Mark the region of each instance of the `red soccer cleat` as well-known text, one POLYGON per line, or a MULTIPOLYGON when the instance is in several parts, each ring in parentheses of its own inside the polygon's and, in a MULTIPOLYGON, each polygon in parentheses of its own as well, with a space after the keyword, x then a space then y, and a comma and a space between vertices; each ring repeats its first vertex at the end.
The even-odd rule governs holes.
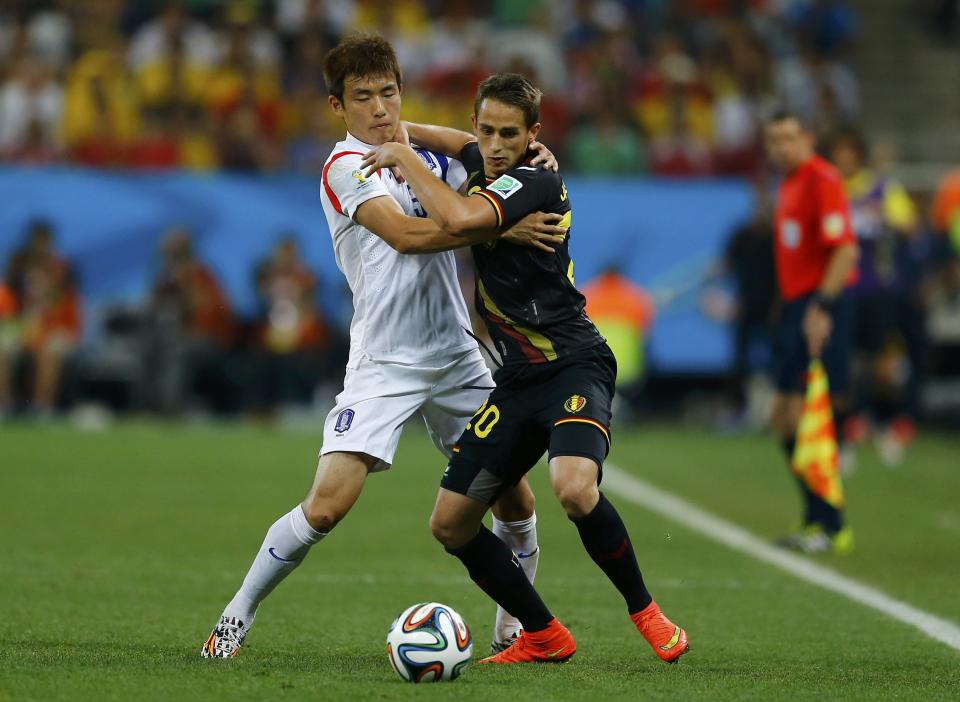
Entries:
POLYGON ((495 655, 482 659, 479 663, 497 663, 504 664, 538 662, 545 663, 560 663, 569 660, 576 651, 576 644, 574 639, 567 628, 555 618, 550 621, 546 629, 536 632, 522 631, 516 641, 506 649, 495 655))
POLYGON ((690 649, 686 633, 681 627, 675 625, 665 616, 657 603, 653 601, 643 610, 631 615, 631 619, 659 658, 667 663, 674 663, 690 649))

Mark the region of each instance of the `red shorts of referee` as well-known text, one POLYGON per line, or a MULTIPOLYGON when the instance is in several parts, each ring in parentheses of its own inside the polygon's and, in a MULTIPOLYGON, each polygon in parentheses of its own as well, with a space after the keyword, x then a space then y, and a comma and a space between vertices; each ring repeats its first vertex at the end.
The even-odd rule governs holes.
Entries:
MULTIPOLYGON (((777 274, 783 305, 775 342, 774 355, 776 390, 772 412, 773 427, 780 434, 787 461, 791 462, 804 401, 806 372, 811 358, 820 358, 827 372, 835 420, 839 425, 849 410, 850 365, 854 332, 853 305, 847 289, 856 279, 859 248, 851 223, 850 210, 841 175, 830 163, 815 154, 814 137, 796 114, 779 111, 766 122, 764 136, 769 158, 783 176, 778 192, 775 220, 775 253, 777 274)), ((845 526, 843 512, 827 503, 797 479, 803 498, 802 528, 777 543, 807 553, 830 551, 843 552, 852 546, 852 533, 845 526)))

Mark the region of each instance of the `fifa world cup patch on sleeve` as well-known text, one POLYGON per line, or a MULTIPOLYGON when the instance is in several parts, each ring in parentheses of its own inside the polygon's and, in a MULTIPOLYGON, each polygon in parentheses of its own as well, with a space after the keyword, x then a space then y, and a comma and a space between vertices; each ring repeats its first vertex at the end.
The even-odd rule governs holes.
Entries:
POLYGON ((588 400, 584 397, 576 394, 568 398, 563 407, 570 413, 579 413, 586 405, 588 400))
POLYGON ((523 186, 522 182, 508 175, 504 175, 487 186, 487 190, 495 192, 503 199, 507 199, 513 194, 520 190, 523 186))
POLYGON ((371 181, 365 177, 360 169, 356 169, 351 172, 351 176, 355 179, 357 183, 354 187, 359 190, 369 185, 371 181))
POLYGON ((834 239, 839 238, 844 233, 844 219, 842 213, 838 212, 832 212, 825 216, 823 222, 823 227, 824 231, 829 238, 834 239))

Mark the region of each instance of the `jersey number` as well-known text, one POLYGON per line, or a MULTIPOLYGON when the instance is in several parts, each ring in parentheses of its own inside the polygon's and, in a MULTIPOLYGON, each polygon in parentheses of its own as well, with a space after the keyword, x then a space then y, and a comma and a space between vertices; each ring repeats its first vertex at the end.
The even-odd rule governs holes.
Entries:
POLYGON ((475 413, 474 417, 480 417, 474 422, 468 423, 466 429, 474 431, 477 437, 482 439, 487 437, 499 420, 500 416, 500 411, 496 405, 490 405, 489 408, 487 399, 475 413))

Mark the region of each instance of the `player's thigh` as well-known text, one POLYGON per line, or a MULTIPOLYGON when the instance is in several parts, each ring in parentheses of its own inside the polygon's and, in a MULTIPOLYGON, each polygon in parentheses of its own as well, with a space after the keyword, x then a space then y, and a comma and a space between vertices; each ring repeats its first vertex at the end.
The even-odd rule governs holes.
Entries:
POLYGON ((536 463, 547 449, 549 434, 534 423, 524 398, 511 390, 498 387, 480 407, 471 419, 452 449, 452 455, 441 482, 442 487, 488 505, 493 504, 506 489, 517 484, 536 463))
POLYGON ((612 418, 612 403, 615 390, 616 366, 610 350, 604 345, 579 358, 545 384, 540 394, 541 407, 538 416, 542 424, 550 431, 549 454, 551 465, 557 457, 577 457, 587 459, 597 465, 597 481, 602 477, 602 466, 610 448, 611 434, 609 429, 612 418))
POLYGON ((807 369, 810 364, 810 356, 807 350, 807 341, 803 331, 803 317, 807 304, 807 298, 784 302, 775 334, 773 348, 773 380, 777 391, 785 395, 803 392, 806 382, 807 369))
POLYGON ((410 371, 387 364, 364 363, 355 369, 348 369, 344 389, 337 397, 335 405, 326 418, 321 456, 336 452, 366 454, 378 459, 370 470, 374 472, 388 469, 392 463, 404 424, 421 408, 427 397, 427 384, 410 371))
POLYGON ((458 359, 442 372, 421 410, 429 434, 436 447, 447 456, 451 455, 452 448, 475 413, 488 398, 495 386, 491 375, 479 351, 475 350, 458 359))
POLYGON ((574 518, 580 518, 589 514, 596 506, 599 500, 600 465, 592 458, 581 456, 561 455, 552 458, 549 463, 551 484, 555 494, 568 515, 574 518))

